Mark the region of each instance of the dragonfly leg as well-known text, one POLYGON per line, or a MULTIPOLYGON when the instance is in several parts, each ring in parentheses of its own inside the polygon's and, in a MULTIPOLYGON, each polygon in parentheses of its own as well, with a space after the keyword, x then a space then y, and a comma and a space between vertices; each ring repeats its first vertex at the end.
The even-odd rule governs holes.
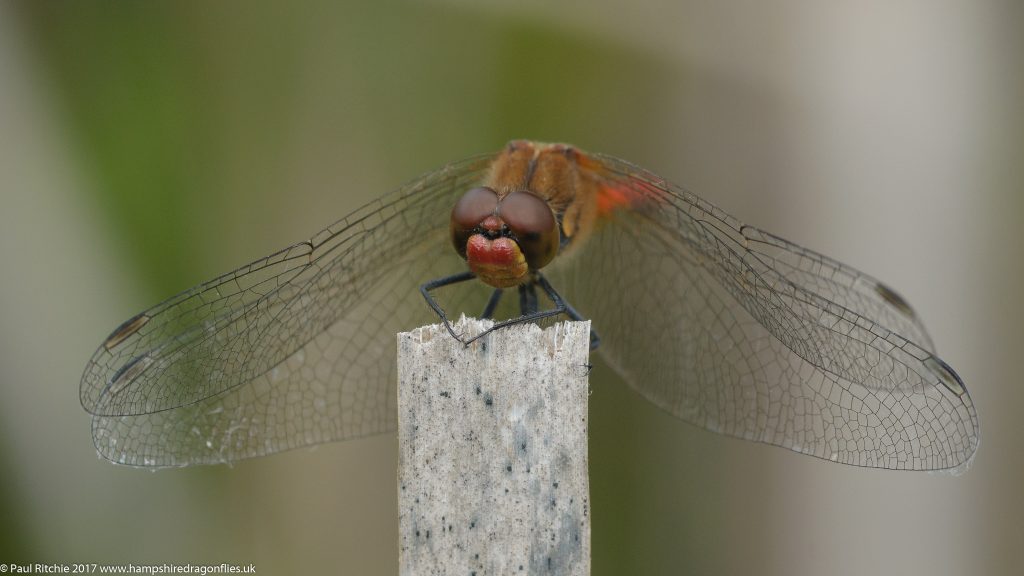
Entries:
POLYGON ((484 309, 481 315, 482 318, 487 319, 491 319, 497 306, 499 303, 503 294, 503 289, 497 287, 493 292, 484 309))
MULTIPOLYGON (((511 325, 532 322, 561 314, 565 314, 575 321, 585 319, 558 294, 543 275, 538 272, 531 281, 519 287, 522 316, 497 323, 490 328, 465 342, 467 345, 491 332, 511 325), (542 311, 538 309, 536 289, 538 283, 555 305, 552 309, 542 311)), ((596 349, 601 340, 592 329, 590 335, 590 350, 596 349)))
MULTIPOLYGON (((538 282, 541 287, 557 306, 563 306, 565 314, 571 319, 577 321, 582 321, 586 319, 570 304, 564 300, 550 284, 547 279, 538 273, 538 282)), ((598 334, 592 328, 590 331, 590 350, 597 350, 601 340, 598 334)))
POLYGON ((531 282, 520 284, 518 288, 520 299, 520 308, 521 316, 529 316, 536 313, 539 309, 537 296, 535 286, 535 282, 531 282))
MULTIPOLYGON (((421 293, 428 304, 440 318, 449 332, 455 339, 468 345, 469 342, 464 341, 454 330, 442 308, 430 294, 430 291, 442 287, 474 279, 476 277, 473 272, 469 271, 447 276, 429 281, 420 286, 421 293)), ((492 301, 496 297, 492 295, 492 301)), ((490 301, 487 306, 490 308, 490 301)))

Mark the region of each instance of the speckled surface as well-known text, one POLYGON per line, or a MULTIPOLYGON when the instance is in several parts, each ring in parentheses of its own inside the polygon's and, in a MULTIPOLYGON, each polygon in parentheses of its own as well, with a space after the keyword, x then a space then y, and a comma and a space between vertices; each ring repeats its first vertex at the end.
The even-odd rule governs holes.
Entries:
MULTIPOLYGON (((429 326, 399 335, 399 469, 400 575, 466 575, 535 574, 584 575, 590 574, 590 509, 587 467, 589 322, 566 322, 544 330, 534 325, 516 326, 496 331, 467 347, 453 339, 442 326, 429 326)), ((475 335, 490 323, 471 319, 458 322, 456 331, 475 335)))

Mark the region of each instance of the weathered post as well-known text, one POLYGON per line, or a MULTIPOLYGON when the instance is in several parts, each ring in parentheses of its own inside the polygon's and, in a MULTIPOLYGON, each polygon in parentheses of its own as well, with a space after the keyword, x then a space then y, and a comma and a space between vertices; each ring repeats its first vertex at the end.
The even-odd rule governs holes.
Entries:
MULTIPOLYGON (((564 322, 543 330, 531 324, 497 330, 467 347, 451 337, 442 325, 424 327, 398 336, 398 362, 400 575, 412 575, 590 574, 590 508, 587 463, 589 322, 564 322)), ((463 318, 456 326, 456 332, 475 335, 490 326, 490 322, 463 318)))

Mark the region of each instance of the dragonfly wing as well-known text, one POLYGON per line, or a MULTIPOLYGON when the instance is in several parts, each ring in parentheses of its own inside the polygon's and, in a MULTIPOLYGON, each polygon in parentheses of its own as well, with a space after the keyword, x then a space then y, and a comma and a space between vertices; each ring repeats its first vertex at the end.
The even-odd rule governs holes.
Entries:
POLYGON ((741 223, 710 204, 634 166, 615 159, 600 158, 606 184, 621 209, 611 212, 591 239, 564 269, 552 273, 552 279, 583 315, 591 317, 602 340, 601 353, 641 395, 681 419, 717 432, 777 445, 830 460, 857 465, 898 469, 948 469, 967 463, 978 443, 978 420, 972 401, 958 376, 931 351, 931 340, 909 306, 889 289, 857 271, 741 223))
POLYGON ((387 431, 395 428, 395 333, 437 320, 418 293, 418 285, 446 270, 457 272, 465 266, 448 246, 447 215, 456 198, 483 177, 490 159, 476 158, 444 167, 361 209, 309 240, 183 293, 131 319, 113 332, 94 354, 82 378, 81 400, 93 417, 93 437, 100 454, 118 463, 145 466, 170 466, 231 461, 311 444, 387 431))

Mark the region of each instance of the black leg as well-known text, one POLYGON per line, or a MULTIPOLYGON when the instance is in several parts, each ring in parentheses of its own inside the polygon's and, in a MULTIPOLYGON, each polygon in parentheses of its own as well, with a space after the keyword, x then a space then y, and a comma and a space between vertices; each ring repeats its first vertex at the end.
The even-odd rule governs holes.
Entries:
POLYGON ((530 282, 519 285, 520 305, 520 311, 522 316, 528 316, 536 313, 539 309, 536 291, 535 282, 530 282))
POLYGON ((497 287, 493 292, 481 316, 483 319, 492 319, 495 310, 503 294, 503 289, 497 287))
MULTIPOLYGON (((566 315, 571 319, 577 321, 582 321, 586 319, 568 303, 563 300, 543 275, 538 274, 538 282, 542 288, 549 297, 555 303, 556 307, 561 306, 563 307, 566 315)), ((592 328, 590 331, 590 350, 596 350, 600 343, 600 337, 592 328)))
POLYGON ((421 285, 420 288, 421 293, 429 305, 442 320, 450 334, 456 339, 467 344, 469 342, 464 342, 460 336, 455 333, 445 313, 434 299, 429 293, 432 290, 442 287, 474 279, 476 275, 469 271, 452 275, 432 280, 421 285))
MULTIPOLYGON (((520 317, 496 323, 492 327, 471 339, 463 340, 460 335, 456 334, 445 313, 430 293, 434 289, 474 279, 476 275, 468 271, 428 281, 420 286, 421 293, 428 304, 440 318, 451 335, 468 346, 472 342, 491 332, 511 325, 535 321, 565 313, 571 319, 580 321, 585 319, 558 294, 543 275, 537 272, 530 281, 519 286, 521 314, 520 317), (538 284, 555 305, 553 309, 540 311, 536 291, 538 284)), ((503 289, 495 289, 486 305, 482 317, 491 318, 503 294, 503 289)), ((592 328, 590 335, 590 350, 596 349, 600 343, 600 338, 592 328)))
MULTIPOLYGON (((520 286, 520 302, 524 312, 530 311, 517 318, 507 320, 497 323, 487 330, 465 342, 467 345, 491 332, 511 325, 536 321, 561 314, 565 314, 575 321, 584 319, 577 311, 567 304, 541 273, 537 272, 532 280, 524 285, 520 286), (539 285, 552 301, 554 308, 542 311, 538 310, 535 286, 539 285)), ((600 342, 600 337, 591 329, 590 338, 590 349, 594 351, 600 342)))
MULTIPOLYGON (((536 309, 536 292, 532 285, 537 281, 532 278, 528 283, 532 286, 526 287, 523 285, 519 286, 521 307, 528 309, 530 305, 530 292, 533 291, 534 308, 533 312, 519 317, 499 322, 476 336, 464 342, 466 346, 493 331, 517 324, 532 322, 565 313, 565 309, 560 299, 555 302, 555 309, 540 311, 536 309)), ((535 277, 541 277, 538 272, 535 277)))

